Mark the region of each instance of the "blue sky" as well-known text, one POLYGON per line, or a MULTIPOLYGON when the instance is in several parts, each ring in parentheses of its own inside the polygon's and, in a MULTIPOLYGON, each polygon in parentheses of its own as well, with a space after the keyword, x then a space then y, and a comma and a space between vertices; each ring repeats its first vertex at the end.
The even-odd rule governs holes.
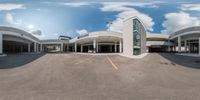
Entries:
POLYGON ((192 26, 196 26, 200 25, 200 1, 196 0, 165 0, 125 0, 91 0, 53 0, 0 0, 0 26, 10 26, 22 29, 33 34, 37 37, 41 39, 53 39, 58 38, 59 35, 65 35, 73 37, 95 31, 103 31, 108 29, 107 21, 112 21, 112 25, 110 26, 110 30, 115 31, 122 32, 123 20, 135 16, 139 17, 143 22, 148 32, 162 34, 170 34, 180 29, 192 26))

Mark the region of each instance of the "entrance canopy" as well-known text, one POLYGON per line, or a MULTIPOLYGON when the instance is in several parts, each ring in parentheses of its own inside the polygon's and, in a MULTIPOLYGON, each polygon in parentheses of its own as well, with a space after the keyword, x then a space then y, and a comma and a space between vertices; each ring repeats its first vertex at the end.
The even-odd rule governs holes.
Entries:
POLYGON ((80 52, 84 51, 85 52, 102 52, 100 51, 108 52, 106 51, 113 52, 119 52, 121 51, 122 47, 122 33, 110 31, 100 31, 98 32, 94 32, 84 35, 78 37, 71 40, 70 39, 70 44, 72 44, 74 49, 73 51, 78 52, 76 51, 80 52), (104 47, 109 48, 109 51, 107 48, 106 50, 100 49, 104 47), (119 49, 120 47, 121 49, 119 49))
POLYGON ((200 26, 195 26, 197 27, 191 27, 180 30, 176 32, 171 35, 170 36, 171 41, 173 41, 176 47, 177 45, 178 47, 178 51, 179 53, 182 52, 194 53, 198 53, 200 56, 200 26))

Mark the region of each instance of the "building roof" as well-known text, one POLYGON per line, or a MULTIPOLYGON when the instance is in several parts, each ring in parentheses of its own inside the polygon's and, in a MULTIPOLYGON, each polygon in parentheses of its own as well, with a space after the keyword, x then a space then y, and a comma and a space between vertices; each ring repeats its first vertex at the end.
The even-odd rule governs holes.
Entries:
POLYGON ((122 33, 118 32, 110 31, 98 31, 94 32, 91 32, 87 34, 80 36, 77 37, 70 40, 71 43, 75 42, 80 40, 93 38, 102 37, 113 37, 122 38, 122 33))
POLYGON ((37 41, 41 41, 39 39, 34 36, 30 33, 27 32, 20 29, 15 28, 11 27, 4 26, 0 26, 0 31, 9 31, 14 32, 20 34, 22 34, 33 39, 37 41))
POLYGON ((170 35, 166 34, 156 33, 147 33, 147 38, 159 38, 168 39, 170 35))
POLYGON ((60 35, 59 38, 65 38, 72 39, 72 38, 68 36, 60 35))
POLYGON ((193 26, 195 27, 190 27, 179 30, 175 32, 170 35, 170 38, 177 37, 175 36, 181 35, 185 33, 191 33, 191 34, 196 32, 200 33, 200 26, 193 26))

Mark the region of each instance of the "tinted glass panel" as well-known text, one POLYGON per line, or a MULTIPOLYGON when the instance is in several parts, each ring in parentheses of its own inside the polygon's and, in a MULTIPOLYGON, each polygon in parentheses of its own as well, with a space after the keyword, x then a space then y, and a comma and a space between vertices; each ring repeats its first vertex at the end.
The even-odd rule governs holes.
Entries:
POLYGON ((141 53, 141 37, 140 28, 141 22, 140 24, 139 20, 135 19, 133 21, 133 52, 134 50, 133 54, 136 55, 142 54, 141 53))

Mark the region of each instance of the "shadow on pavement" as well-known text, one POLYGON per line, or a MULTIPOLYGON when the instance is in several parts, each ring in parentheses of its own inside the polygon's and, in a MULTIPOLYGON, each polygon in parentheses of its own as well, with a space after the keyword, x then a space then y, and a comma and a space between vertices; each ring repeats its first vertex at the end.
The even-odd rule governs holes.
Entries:
POLYGON ((45 55, 46 54, 8 54, 8 55, 4 57, 0 57, 0 69, 8 69, 22 66, 31 62, 45 55))
POLYGON ((198 57, 194 57, 179 55, 177 55, 173 53, 160 53, 158 54, 165 58, 169 60, 170 61, 172 62, 170 63, 181 65, 185 67, 196 68, 196 69, 200 69, 200 58, 198 57))

